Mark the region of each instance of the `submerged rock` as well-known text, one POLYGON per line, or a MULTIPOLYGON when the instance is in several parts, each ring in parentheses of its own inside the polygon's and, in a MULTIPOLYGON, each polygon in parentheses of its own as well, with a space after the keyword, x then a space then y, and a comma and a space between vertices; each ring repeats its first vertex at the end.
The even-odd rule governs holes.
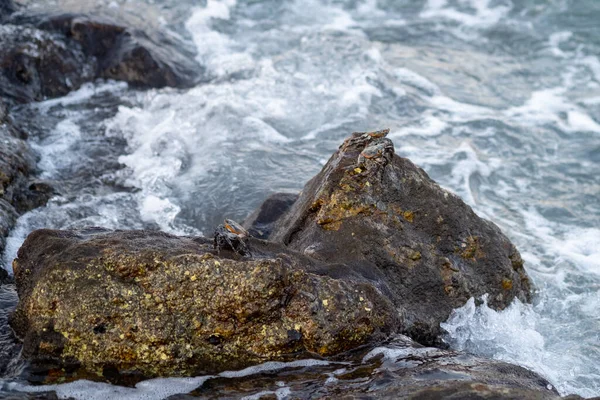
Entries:
POLYGON ((265 366, 256 366, 253 373, 232 373, 210 379, 189 394, 170 396, 168 400, 203 398, 240 397, 257 398, 260 392, 266 399, 284 390, 289 398, 350 399, 542 399, 553 400, 561 398, 549 382, 529 370, 499 361, 488 360, 457 352, 420 346, 406 337, 396 337, 379 347, 365 349, 352 353, 341 361, 314 365, 307 361, 308 366, 290 366, 272 370, 265 366))
POLYGON ((440 323, 446 320, 453 309, 462 306, 470 298, 490 294, 490 307, 498 309, 508 306, 515 297, 523 301, 530 301, 531 286, 518 251, 495 224, 479 217, 457 196, 442 188, 409 160, 395 155, 392 142, 386 138, 387 131, 355 133, 343 143, 317 176, 308 182, 298 200, 278 222, 269 239, 322 261, 346 264, 348 274, 358 274, 368 279, 393 301, 401 315, 403 332, 425 345, 439 343, 440 323))
POLYGON ((161 233, 144 231, 112 232, 97 230, 71 232, 40 230, 29 235, 13 265, 20 302, 10 322, 16 333, 23 338, 23 355, 35 362, 58 365, 81 365, 87 372, 107 375, 116 369, 121 375, 134 372, 143 376, 194 375, 242 367, 268 360, 305 357, 309 354, 331 356, 382 338, 397 330, 395 312, 389 302, 370 285, 334 279, 316 272, 320 267, 307 258, 266 242, 249 239, 253 252, 253 258, 242 258, 223 249, 218 256, 210 240, 182 238, 161 233))

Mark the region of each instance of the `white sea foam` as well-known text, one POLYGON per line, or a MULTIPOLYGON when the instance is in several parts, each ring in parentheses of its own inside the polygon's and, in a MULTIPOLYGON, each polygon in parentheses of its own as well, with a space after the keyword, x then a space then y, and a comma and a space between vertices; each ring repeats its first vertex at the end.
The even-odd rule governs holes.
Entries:
POLYGON ((399 359, 414 356, 430 357, 442 352, 442 350, 436 348, 420 347, 413 348, 413 347, 398 348, 382 347, 376 347, 363 357, 362 362, 365 363, 379 356, 388 361, 395 362, 399 359))
MULTIPOLYGON (((238 73, 243 75, 202 85, 183 93, 166 90, 149 92, 139 96, 139 106, 119 108, 118 114, 107 123, 108 134, 126 138, 129 152, 118 160, 128 167, 129 174, 121 174, 125 185, 141 189, 137 196, 143 219, 171 232, 197 233, 213 228, 208 216, 219 212, 210 206, 231 210, 235 207, 248 207, 237 195, 248 195, 234 189, 247 186, 258 192, 275 190, 274 182, 252 182, 255 171, 273 167, 270 154, 288 153, 287 148, 299 139, 310 140, 341 126, 363 120, 368 113, 371 100, 383 94, 372 84, 383 61, 375 48, 363 36, 350 33, 352 23, 350 14, 339 7, 315 2, 315 13, 331 24, 318 24, 306 17, 307 5, 301 2, 289 3, 282 18, 291 24, 278 27, 277 33, 259 31, 243 36, 218 31, 219 21, 231 19, 237 4, 233 1, 209 1, 206 6, 196 8, 186 25, 195 39, 200 61, 216 76, 223 77, 238 73), (258 40, 268 48, 286 34, 299 40, 299 47, 287 49, 275 57, 252 44, 258 40), (178 215, 191 215, 194 220, 178 221, 178 215), (232 186, 218 184, 227 180, 232 186)), ((304 179, 305 170, 296 168, 294 162, 284 163, 287 170, 279 171, 276 178, 281 182, 279 188, 297 187, 299 179, 304 179)), ((298 158, 321 158, 319 153, 294 154, 298 158)), ((249 208, 239 214, 250 212, 249 208)))
POLYGON ((264 372, 280 370, 284 368, 294 368, 329 365, 332 363, 322 360, 308 359, 300 360, 288 362, 268 362, 254 366, 238 371, 228 371, 220 373, 219 376, 227 378, 239 378, 264 372))
POLYGON ((562 32, 557 32, 550 35, 549 40, 550 49, 554 55, 561 57, 567 57, 568 55, 560 48, 560 44, 570 39, 573 33, 569 31, 560 31, 562 32))
MULTIPOLYGON (((161 400, 173 395, 187 393, 200 387, 208 380, 216 377, 229 378, 241 378, 265 372, 271 372, 291 368, 331 365, 328 361, 309 359, 287 362, 269 362, 251 367, 238 371, 226 371, 216 375, 187 378, 156 378, 137 383, 134 388, 121 387, 99 382, 93 382, 86 380, 80 380, 64 384, 35 386, 18 383, 10 383, 6 385, 9 390, 28 392, 35 392, 56 391, 58 397, 62 399, 73 398, 77 400, 104 400, 109 399, 132 400, 161 400)), ((266 394, 273 394, 279 399, 283 399, 291 394, 291 390, 282 382, 278 382, 279 389, 272 391, 265 391, 246 397, 248 399, 257 399, 266 394)))
POLYGON ((117 93, 126 90, 129 86, 124 82, 108 81, 106 82, 100 82, 99 84, 89 83, 85 83, 77 90, 71 92, 65 96, 54 99, 46 100, 33 105, 42 111, 46 111, 50 108, 58 105, 63 106, 80 103, 91 98, 91 97, 100 93, 108 92, 117 93))
POLYGON ((173 395, 178 394, 187 393, 199 387, 212 376, 203 376, 194 378, 159 378, 138 383, 135 388, 131 388, 112 385, 84 380, 80 380, 64 384, 35 386, 16 383, 8 383, 7 388, 11 390, 36 393, 34 392, 56 391, 57 395, 59 399, 66 399, 71 398, 79 400, 105 400, 109 399, 132 400, 161 400, 173 395))
POLYGON ((435 19, 442 18, 456 21, 464 26, 471 27, 487 27, 495 25, 508 14, 512 7, 511 2, 504 2, 504 4, 496 2, 495 6, 491 6, 492 1, 488 0, 460 0, 459 3, 461 7, 459 8, 449 5, 447 0, 429 0, 420 14, 420 17, 426 19, 435 19))
MULTIPOLYGON (((520 365, 533 370, 545 377, 563 394, 575 392, 587 397, 595 396, 600 388, 597 382, 600 372, 600 368, 595 361, 600 354, 598 350, 586 344, 589 340, 588 333, 580 333, 585 324, 576 327, 565 316, 561 318, 551 314, 545 299, 535 306, 525 305, 516 300, 504 311, 495 311, 488 307, 485 296, 482 306, 475 306, 474 300, 470 299, 465 306, 454 311, 446 323, 440 324, 448 333, 445 339, 453 348, 520 365), (586 375, 587 387, 579 379, 586 375), (574 336, 580 339, 574 341, 574 336)), ((594 300, 586 296, 572 295, 572 299, 565 299, 564 312, 580 311, 582 306, 591 304, 600 305, 600 298, 596 295, 594 300)), ((552 300, 552 307, 556 307, 556 300, 552 300)))

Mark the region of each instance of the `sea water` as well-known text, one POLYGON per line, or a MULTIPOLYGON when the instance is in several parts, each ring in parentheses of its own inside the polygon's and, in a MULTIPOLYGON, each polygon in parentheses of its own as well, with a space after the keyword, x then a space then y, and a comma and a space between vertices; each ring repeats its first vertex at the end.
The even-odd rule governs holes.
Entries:
MULTIPOLYGON (((600 62, 600 2, 593 0, 428 0, 397 1, 387 0, 208 0, 202 3, 168 2, 147 5, 165 16, 164 25, 197 47, 197 61, 205 67, 208 81, 188 90, 169 89, 136 91, 119 82, 92 83, 62 98, 21 107, 13 111, 39 154, 40 178, 56 182, 59 194, 44 207, 23 215, 12 232, 2 262, 7 269, 28 232, 41 227, 69 229, 93 225, 123 229, 159 229, 177 234, 209 234, 224 218, 243 219, 271 192, 298 192, 350 132, 389 128, 398 155, 410 158, 440 184, 461 196, 480 216, 496 222, 520 250, 537 290, 533 305, 516 302, 500 313, 471 301, 456 311, 443 326, 448 344, 456 349, 522 365, 546 377, 562 394, 600 395, 600 62)), ((183 388, 201 385, 206 376, 179 381, 183 388)), ((6 305, 3 313, 14 304, 14 292, 3 293, 6 305)), ((129 2, 107 2, 111 9, 125 8, 129 2)), ((283 381, 278 397, 289 395, 283 381)), ((72 383, 83 390, 94 383, 72 383)))

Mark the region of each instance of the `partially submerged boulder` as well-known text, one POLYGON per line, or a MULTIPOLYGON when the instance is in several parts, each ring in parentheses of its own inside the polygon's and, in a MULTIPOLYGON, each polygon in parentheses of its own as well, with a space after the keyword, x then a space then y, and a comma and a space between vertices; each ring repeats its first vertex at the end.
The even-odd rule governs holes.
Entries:
POLYGON ((243 224, 252 236, 261 239, 266 239, 270 236, 275 224, 290 208, 298 199, 299 195, 291 193, 276 193, 269 196, 251 215, 247 217, 243 224))
POLYGON ((43 100, 44 98, 62 96, 77 88, 83 83, 95 79, 93 64, 83 52, 78 44, 69 41, 59 35, 46 32, 32 27, 9 25, 0 25, 0 32, 0 64, 2 71, 0 75, 0 96, 13 102, 20 103, 43 100))
POLYGON ((12 264, 20 301, 10 323, 24 342, 23 355, 35 362, 70 366, 108 377, 116 370, 119 374, 139 373, 143 376, 190 375, 233 369, 268 360, 302 358, 310 354, 327 358, 383 339, 399 331, 424 344, 440 344, 440 323, 470 298, 489 293, 489 306, 503 308, 516 298, 529 301, 531 287, 518 251, 493 223, 479 218, 464 202, 432 181, 425 172, 395 153, 386 131, 352 134, 291 206, 293 197, 272 197, 245 223, 248 228, 264 227, 265 237, 274 226, 268 242, 251 237, 243 226, 227 219, 215 232, 215 239, 178 237, 153 231, 107 231, 100 229, 65 231, 38 230, 29 235, 12 264))
POLYGON ((501 309, 509 305, 515 297, 525 302, 530 300, 531 286, 518 251, 495 224, 479 217, 457 196, 439 186, 409 160, 395 155, 392 142, 386 138, 387 131, 355 133, 343 143, 317 176, 307 183, 299 199, 278 223, 269 239, 322 261, 342 263, 348 266, 347 270, 371 278, 374 284, 394 302, 402 318, 403 332, 424 344, 439 344, 440 329, 439 324, 447 319, 453 309, 462 306, 470 298, 489 294, 491 308, 501 309))
POLYGON ((140 88, 181 87, 192 87, 198 82, 202 69, 195 61, 193 51, 187 46, 161 30, 150 33, 133 28, 107 17, 68 13, 32 13, 24 11, 11 15, 0 28, 0 65, 2 69, 0 76, 0 96, 16 103, 24 103, 62 96, 88 82, 100 78, 120 80, 140 88))
MULTIPOLYGON (((555 388, 546 380, 529 370, 500 361, 484 359, 463 353, 420 346, 406 337, 400 335, 376 348, 361 349, 344 358, 344 362, 321 363, 304 368, 296 366, 292 374, 289 369, 282 368, 263 373, 258 365, 254 374, 238 374, 236 378, 229 376, 219 376, 209 379, 189 395, 172 395, 169 400, 189 400, 208 397, 215 398, 256 398, 258 394, 276 393, 281 389, 280 382, 284 380, 289 398, 300 399, 308 398, 331 399, 419 399, 423 400, 444 399, 475 399, 518 400, 522 399, 555 400, 560 398, 555 388)), ((581 398, 573 395, 572 400, 581 398)))
POLYGON ((107 16, 96 16, 74 13, 39 13, 29 14, 25 13, 14 18, 14 22, 34 25, 38 29, 58 33, 80 45, 83 53, 95 59, 95 77, 126 81, 134 86, 158 88, 167 86, 174 87, 192 87, 197 81, 201 69, 194 59, 194 54, 183 42, 176 40, 173 36, 159 30, 148 32, 127 25, 107 16))
POLYGON ((101 374, 116 369, 121 375, 133 371, 143 376, 194 375, 242 367, 267 360, 305 357, 309 354, 330 356, 385 337, 397 329, 395 312, 389 302, 370 285, 339 280, 313 272, 317 267, 311 260, 291 252, 277 254, 283 248, 252 240, 253 258, 242 258, 226 250, 217 255, 210 240, 184 238, 148 231, 111 232, 99 230, 69 232, 40 230, 31 233, 21 248, 13 266, 20 302, 10 321, 14 330, 24 340, 23 355, 31 359, 61 365, 78 364, 89 372, 101 374))

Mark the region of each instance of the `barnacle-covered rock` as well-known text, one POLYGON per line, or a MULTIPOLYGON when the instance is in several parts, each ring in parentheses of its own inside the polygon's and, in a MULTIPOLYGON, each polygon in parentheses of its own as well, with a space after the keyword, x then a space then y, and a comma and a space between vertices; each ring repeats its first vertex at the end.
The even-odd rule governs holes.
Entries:
POLYGON ((140 231, 114 232, 95 230, 66 232, 62 231, 40 230, 32 233, 21 248, 13 266, 20 301, 10 323, 24 342, 23 355, 33 361, 41 360, 59 365, 77 364, 89 372, 100 374, 117 369, 122 375, 132 371, 147 376, 193 375, 237 368, 268 360, 305 357, 309 354, 329 356, 384 338, 397 329, 395 312, 389 302, 372 285, 337 279, 314 272, 319 266, 307 258, 266 242, 249 239, 253 257, 244 257, 222 249, 218 254, 211 240, 183 238, 156 232, 140 231))

